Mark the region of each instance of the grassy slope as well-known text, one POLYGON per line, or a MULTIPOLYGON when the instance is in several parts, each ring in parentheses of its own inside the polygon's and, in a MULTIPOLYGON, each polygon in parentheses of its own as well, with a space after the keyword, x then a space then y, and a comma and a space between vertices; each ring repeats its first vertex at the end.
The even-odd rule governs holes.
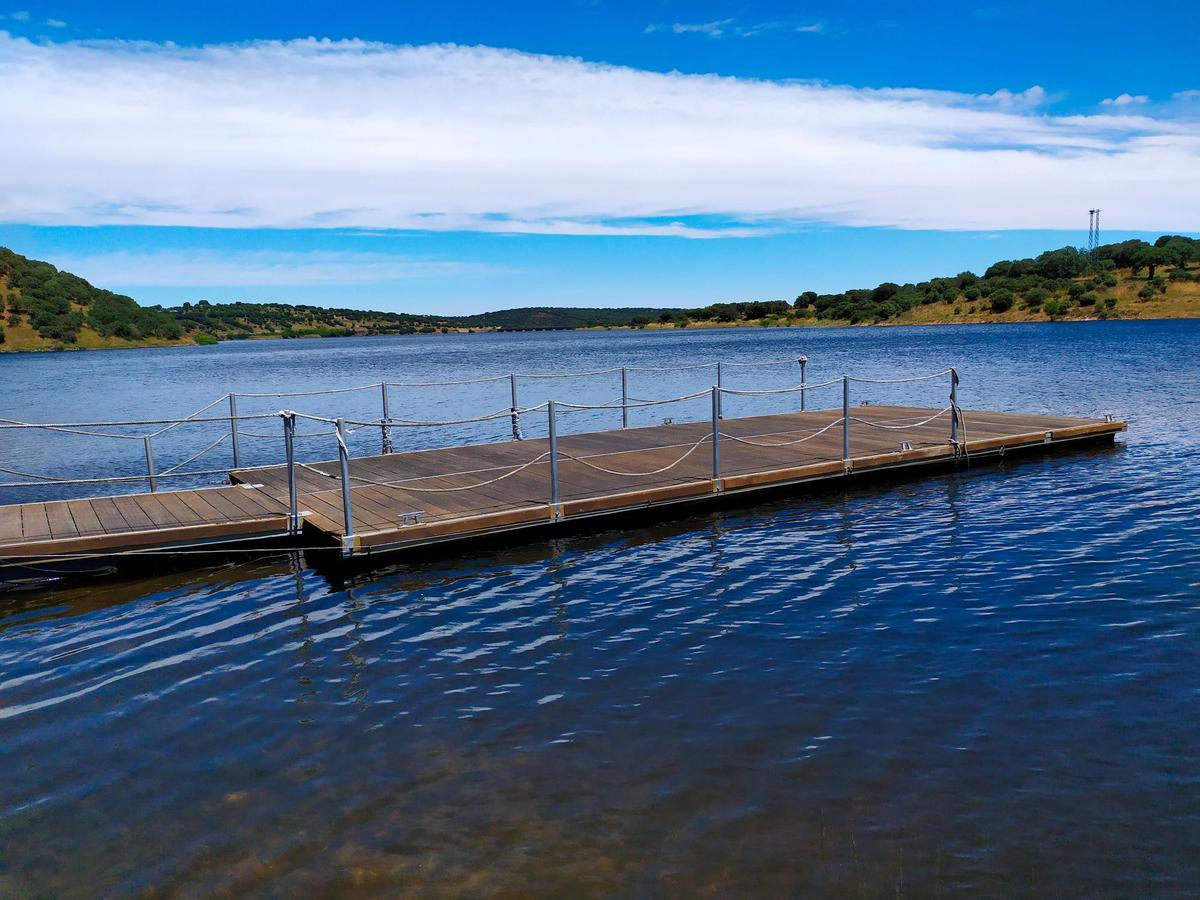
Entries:
MULTIPOLYGON (((1117 301, 1116 307, 1108 312, 1110 318, 1145 319, 1200 318, 1200 282, 1169 282, 1166 294, 1156 296, 1150 300, 1142 300, 1137 297, 1138 290, 1146 283, 1144 278, 1131 278, 1127 269, 1114 272, 1119 278, 1117 287, 1098 291, 1100 298, 1114 297, 1117 301)), ((1001 323, 1052 321, 1041 309, 1034 311, 1023 308, 1019 302, 1006 313, 991 313, 987 300, 981 299, 973 303, 961 299, 955 303, 935 303, 917 306, 880 324, 889 326, 909 325, 1001 323)), ((791 317, 757 321, 723 322, 710 321, 690 323, 689 328, 702 328, 775 325, 784 326, 843 326, 850 323, 845 320, 821 320, 791 317)), ((1059 321, 1084 321, 1098 318, 1097 313, 1104 308, 1102 303, 1094 307, 1073 307, 1066 315, 1059 317, 1059 321)), ((651 328, 672 328, 676 326, 654 324, 651 328)))
MULTIPOLYGON (((1118 304, 1109 314, 1126 319, 1200 318, 1200 282, 1169 282, 1167 293, 1144 301, 1135 296, 1145 282, 1143 278, 1131 278, 1127 270, 1114 273, 1120 278, 1116 287, 1098 292, 1102 298, 1115 297, 1118 304)), ((1020 303, 1005 313, 991 313, 985 299, 971 303, 961 299, 958 303, 936 303, 917 306, 884 323, 888 325, 914 325, 1046 321, 1050 318, 1042 310, 1032 311, 1022 308, 1020 303)), ((0 324, 4 327, 6 340, 0 347, 1 351, 27 351, 61 349, 107 349, 184 345, 194 343, 190 334, 177 342, 154 338, 131 341, 116 337, 103 338, 87 325, 80 329, 78 343, 65 348, 59 342, 39 336, 23 316, 20 324, 14 326, 6 313, 0 313, 0 324)), ((725 323, 713 321, 691 323, 690 328, 776 325, 807 326, 846 325, 845 321, 808 318, 780 317, 766 320, 725 323)), ((1073 307, 1062 319, 1069 321, 1095 318, 1103 304, 1093 307, 1073 307)), ((345 327, 366 329, 365 321, 339 320, 345 327)), ((0 275, 0 293, 8 293, 7 279, 0 275)), ((676 326, 655 324, 649 328, 672 328, 676 326)), ((264 331, 259 337, 279 336, 264 331)))

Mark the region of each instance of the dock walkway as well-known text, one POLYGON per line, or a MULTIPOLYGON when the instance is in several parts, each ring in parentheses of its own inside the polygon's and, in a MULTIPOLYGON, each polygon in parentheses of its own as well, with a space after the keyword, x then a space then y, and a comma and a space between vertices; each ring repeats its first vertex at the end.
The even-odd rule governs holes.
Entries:
MULTIPOLYGON (((347 529, 338 459, 298 466, 296 476, 298 501, 307 535, 344 548, 347 555, 388 550, 666 504, 708 499, 712 496, 845 477, 859 472, 948 462, 963 454, 978 455, 1115 435, 1125 423, 1103 420, 963 410, 964 440, 959 448, 947 441, 949 412, 911 407, 867 406, 855 408, 849 436, 854 455, 844 463, 840 409, 831 409, 722 420, 719 444, 719 477, 714 479, 710 425, 704 421, 570 435, 557 439, 558 501, 553 501, 548 438, 359 457, 349 460, 352 525, 347 529)), ((254 486, 283 503, 290 497, 286 466, 232 471, 232 481, 254 486)))
MULTIPOLYGON (((507 375, 441 385, 509 381, 512 409, 467 420, 426 422, 392 418, 388 410, 388 383, 289 395, 227 395, 183 419, 106 423, 25 423, 0 420, 0 435, 27 429, 143 442, 150 493, 0 505, 0 567, 54 559, 104 557, 251 542, 274 548, 299 545, 330 549, 335 557, 346 558, 424 546, 716 498, 946 464, 1030 448, 1055 449, 1087 441, 1110 440, 1127 425, 1111 418, 1082 418, 960 409, 956 370, 887 381, 843 377, 816 385, 804 383, 804 357, 799 358, 801 383, 793 388, 753 391, 722 387, 720 363, 713 388, 679 397, 644 401, 628 397, 627 368, 569 375, 507 375), (326 395, 379 389, 383 416, 366 422, 287 411, 238 416, 236 398, 326 395), (633 410, 710 397, 712 416, 707 420, 558 435, 558 409, 618 411, 625 427, 633 410), (586 405, 549 400, 523 409, 517 405, 517 379, 606 376, 620 373, 621 404, 586 405), (228 428, 185 462, 215 451, 228 437, 234 466, 185 472, 183 463, 159 472, 154 466, 153 441, 176 427, 228 428), (406 427, 435 428, 510 419, 514 440, 391 453, 393 432, 406 427), (852 381, 884 386, 949 377, 949 406, 939 410, 915 406, 851 405, 852 381), (239 423, 281 424, 284 465, 239 466, 239 423), (733 418, 721 415, 724 395, 791 395, 801 411, 733 418), (295 453, 297 419, 329 434, 339 453, 335 459, 302 462, 295 453), (347 426, 379 431, 383 455, 351 457, 347 426), (225 476, 229 486, 172 491, 156 490, 167 479, 225 476), (840 407, 804 410, 807 395, 818 388, 842 389, 840 407), (543 416, 548 437, 519 439, 523 421, 543 416), (108 428, 157 427, 156 431, 132 436, 108 428), (212 410, 227 402, 229 416, 212 410)), ((7 486, 126 484, 143 476, 119 476, 72 480, 48 474, 7 486)), ((25 478, 26 474, 0 464, 0 471, 25 478)))

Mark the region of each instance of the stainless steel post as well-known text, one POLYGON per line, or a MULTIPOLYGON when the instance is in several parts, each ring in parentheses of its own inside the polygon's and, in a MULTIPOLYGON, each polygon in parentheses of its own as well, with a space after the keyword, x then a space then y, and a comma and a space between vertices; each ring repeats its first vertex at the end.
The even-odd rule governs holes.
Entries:
POLYGON ((957 449, 958 433, 958 419, 957 386, 959 381, 959 377, 956 369, 951 368, 950 400, 951 408, 951 418, 950 441, 957 449))
POLYGON ((294 413, 289 412, 282 415, 284 430, 286 463, 287 467, 289 502, 289 532, 293 534, 298 533, 300 529, 297 486, 295 467, 295 456, 294 445, 296 417, 294 413))
POLYGON ((232 393, 228 394, 230 414, 231 436, 231 440, 233 463, 234 468, 240 467, 239 437, 238 434, 238 417, 236 395, 232 393))
POLYGON ((551 502, 555 508, 555 515, 557 518, 557 509, 559 502, 558 457, 555 400, 548 400, 547 404, 551 484, 551 502))
POLYGON ((850 465, 850 381, 848 376, 843 376, 843 458, 844 466, 847 470, 850 465))
POLYGON ((157 483, 153 453, 152 448, 152 440, 150 436, 143 437, 148 480, 151 492, 157 492, 157 483))
POLYGON ((627 368, 623 366, 621 369, 621 392, 622 414, 622 428, 629 428, 628 394, 627 368))
POLYGON ((715 386, 712 389, 712 475, 714 492, 721 491, 720 482, 721 477, 719 441, 720 433, 720 388, 715 386))
POLYGON ((343 550, 350 549, 353 545, 353 513, 349 464, 349 455, 345 432, 344 420, 338 417, 336 424, 338 440, 344 526, 343 545, 343 550))
POLYGON ((807 357, 802 355, 797 359, 800 369, 800 408, 803 412, 806 407, 806 392, 805 388, 806 382, 806 371, 807 357))
POLYGON ((514 441, 521 440, 520 425, 518 414, 517 383, 515 374, 510 374, 509 378, 510 382, 511 404, 511 415, 512 437, 514 441))
POLYGON ((385 380, 381 385, 382 417, 383 425, 381 429, 382 435, 382 453, 386 455, 392 452, 391 434, 387 424, 390 422, 390 410, 388 385, 385 380))
POLYGON ((716 364, 716 380, 717 388, 718 418, 723 418, 723 412, 721 408, 721 389, 723 386, 723 368, 722 364, 719 360, 716 364))

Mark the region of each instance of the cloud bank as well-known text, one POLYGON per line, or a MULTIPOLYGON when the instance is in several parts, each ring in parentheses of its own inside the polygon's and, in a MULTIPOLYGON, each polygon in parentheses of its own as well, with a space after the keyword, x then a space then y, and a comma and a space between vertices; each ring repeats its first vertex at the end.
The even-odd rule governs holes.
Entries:
POLYGON ((54 263, 97 284, 118 285, 122 287, 287 287, 366 284, 375 285, 414 280, 506 273, 516 271, 483 263, 409 258, 384 253, 338 252, 168 250, 151 252, 119 251, 99 254, 55 256, 54 263))
POLYGON ((597 234, 744 235, 816 224, 933 229, 1078 228, 1083 210, 1100 205, 1115 228, 1196 230, 1200 196, 1200 129, 1194 119, 1154 117, 1145 103, 1110 106, 1102 116, 1053 116, 1041 88, 976 95, 902 88, 872 89, 645 71, 484 47, 393 45, 312 40, 190 47, 132 42, 35 43, 0 32, 0 114, 7 136, 0 145, 0 221, 36 224, 127 224, 233 227, 345 227, 597 234))

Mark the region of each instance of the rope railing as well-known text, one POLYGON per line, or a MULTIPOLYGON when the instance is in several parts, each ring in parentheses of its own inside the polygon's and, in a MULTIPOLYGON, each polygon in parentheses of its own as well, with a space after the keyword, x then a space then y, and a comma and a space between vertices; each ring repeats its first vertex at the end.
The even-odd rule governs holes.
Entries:
POLYGON ((720 372, 727 366, 748 367, 790 363, 794 360, 766 360, 737 363, 707 363, 676 367, 622 367, 575 373, 522 373, 446 382, 381 382, 371 385, 315 391, 230 393, 181 419, 155 418, 90 422, 33 423, 0 418, 0 431, 34 430, 143 441, 146 459, 146 474, 70 478, 0 466, 2 474, 25 480, 0 482, 0 488, 41 486, 112 485, 148 482, 153 492, 159 479, 198 479, 229 475, 228 468, 190 469, 186 468, 230 440, 233 446, 233 469, 242 472, 278 468, 278 464, 241 466, 237 448, 238 437, 285 441, 291 526, 299 529, 297 471, 305 471, 338 483, 342 498, 346 540, 354 538, 353 485, 393 488, 416 494, 446 494, 480 489, 514 477, 541 463, 549 463, 551 517, 560 517, 558 465, 563 460, 619 478, 649 479, 679 468, 707 444, 712 451, 711 478, 714 492, 722 492, 721 445, 784 449, 812 441, 842 426, 842 457, 848 473, 851 468, 851 425, 898 432, 924 427, 950 414, 949 440, 957 455, 966 451, 958 436, 966 430, 957 401, 958 372, 953 368, 926 375, 882 380, 848 375, 812 384, 805 381, 804 358, 800 356, 801 384, 781 388, 747 389, 724 387, 720 372), (545 413, 548 447, 524 462, 471 471, 382 480, 350 472, 350 440, 362 429, 381 429, 385 453, 391 452, 391 429, 462 427, 510 419, 514 440, 522 440, 521 419, 545 413), (704 399, 711 399, 711 428, 696 439, 649 449, 679 451, 670 461, 647 470, 624 469, 599 460, 630 451, 582 454, 560 449, 556 423, 559 415, 621 410, 623 427, 629 427, 629 412, 704 399), (808 429, 790 429, 770 434, 737 435, 722 426, 722 397, 764 398, 799 395, 799 409, 804 410, 808 393, 842 385, 842 415, 808 429), (471 417, 426 420, 390 415, 387 388, 482 384, 507 380, 513 388, 510 406, 471 417), (851 384, 894 385, 925 382, 949 375, 950 404, 932 414, 908 419, 882 419, 851 413, 851 384), (374 389, 382 391, 383 415, 376 419, 333 417, 290 410, 238 414, 236 398, 310 397, 353 393, 374 389), (621 375, 621 397, 599 403, 548 400, 524 407, 517 402, 516 379, 586 377, 616 373, 621 375), (628 373, 715 369, 718 381, 711 388, 664 398, 642 398, 629 394, 628 373), (152 440, 179 426, 227 425, 227 429, 181 461, 159 472, 154 465, 152 440), (331 438, 336 442, 339 472, 328 471, 319 464, 295 459, 295 440, 331 438), (281 419, 281 434, 241 430, 238 425, 281 419), (433 485, 430 480, 487 475, 461 484, 433 485), (119 434, 95 429, 158 428, 141 434, 119 434), (205 415, 221 402, 229 402, 229 415, 205 415), (315 429, 298 432, 297 421, 313 423, 315 429))

